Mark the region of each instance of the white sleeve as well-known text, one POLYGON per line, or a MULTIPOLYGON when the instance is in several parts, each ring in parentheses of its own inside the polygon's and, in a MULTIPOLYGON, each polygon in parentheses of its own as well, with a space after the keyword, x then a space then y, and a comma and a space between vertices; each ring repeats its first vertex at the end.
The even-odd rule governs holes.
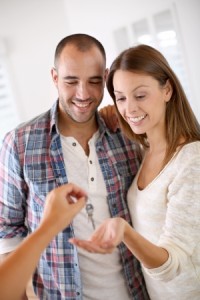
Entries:
POLYGON ((169 259, 163 265, 158 268, 152 269, 148 269, 144 268, 147 273, 154 279, 167 281, 172 279, 182 271, 192 267, 193 269, 192 256, 194 253, 199 256, 194 258, 200 261, 200 253, 198 254, 197 248, 200 244, 200 154, 198 155, 193 155, 188 159, 183 159, 176 171, 176 175, 172 182, 168 188, 167 199, 167 210, 165 224, 162 235, 160 237, 158 245, 166 249, 169 253, 169 259))
POLYGON ((7 239, 1 239, 0 242, 0 254, 3 254, 11 252, 16 249, 18 245, 22 242, 23 238, 18 236, 13 238, 7 239))

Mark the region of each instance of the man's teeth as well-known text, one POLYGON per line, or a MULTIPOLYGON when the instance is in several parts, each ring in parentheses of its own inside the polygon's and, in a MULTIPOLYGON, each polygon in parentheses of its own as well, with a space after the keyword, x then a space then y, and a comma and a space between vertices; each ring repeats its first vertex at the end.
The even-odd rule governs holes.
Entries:
POLYGON ((141 116, 133 118, 134 117, 132 117, 128 119, 132 122, 138 122, 145 118, 145 115, 141 116))
POLYGON ((90 103, 82 103, 78 102, 78 104, 76 101, 75 105, 82 108, 89 106, 90 103))

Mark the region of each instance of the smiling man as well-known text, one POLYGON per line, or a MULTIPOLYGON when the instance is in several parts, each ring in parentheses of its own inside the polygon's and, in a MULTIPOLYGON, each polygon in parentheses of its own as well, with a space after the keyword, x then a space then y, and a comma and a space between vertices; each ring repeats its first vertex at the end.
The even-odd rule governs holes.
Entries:
POLYGON ((106 76, 107 75, 105 50, 101 43, 93 37, 85 34, 75 34, 62 39, 56 49, 54 67, 51 71, 53 80, 58 92, 58 99, 49 111, 20 126, 6 135, 0 155, 0 181, 1 186, 0 195, 0 254, 12 251, 27 234, 34 231, 39 223, 43 212, 46 196, 49 191, 68 182, 74 182, 87 192, 90 210, 84 209, 76 216, 71 224, 55 237, 43 253, 33 278, 34 289, 39 299, 59 300, 64 299, 72 300, 93 299, 100 300, 105 299, 112 300, 149 299, 144 282, 139 263, 123 243, 110 255, 101 256, 82 251, 68 242, 69 238, 75 237, 85 239, 91 235, 94 226, 99 225, 105 218, 120 216, 131 222, 126 200, 127 191, 138 169, 140 163, 136 145, 123 137, 119 130, 114 133, 109 130, 98 114, 97 109, 103 98, 106 76))

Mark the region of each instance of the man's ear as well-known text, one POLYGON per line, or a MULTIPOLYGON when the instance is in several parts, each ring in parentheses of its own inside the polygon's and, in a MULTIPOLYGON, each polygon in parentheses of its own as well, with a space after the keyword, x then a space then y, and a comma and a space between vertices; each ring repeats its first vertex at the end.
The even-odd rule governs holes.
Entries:
POLYGON ((164 89, 165 89, 165 101, 168 102, 170 101, 173 91, 173 89, 170 81, 169 78, 166 82, 164 89))
POLYGON ((109 73, 109 69, 107 67, 105 70, 105 76, 104 74, 105 77, 104 78, 106 82, 108 74, 109 73))
POLYGON ((57 87, 58 76, 57 71, 54 66, 51 70, 51 75, 54 83, 57 87))

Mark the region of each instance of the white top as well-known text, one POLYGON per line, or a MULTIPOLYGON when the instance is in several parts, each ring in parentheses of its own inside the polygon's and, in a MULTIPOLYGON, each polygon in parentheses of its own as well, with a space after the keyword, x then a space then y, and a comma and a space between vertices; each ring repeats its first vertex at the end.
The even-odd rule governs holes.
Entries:
MULTIPOLYGON (((94 207, 94 211, 93 218, 97 227, 104 220, 110 216, 107 200, 107 192, 101 169, 98 160, 95 147, 95 142, 99 133, 97 132, 89 142, 90 153, 88 157, 79 143, 72 137, 65 137, 61 136, 62 147, 63 151, 66 170, 68 181, 76 184, 82 187, 88 194, 88 203, 92 203, 94 207)), ((79 248, 77 248, 81 273, 81 277, 83 288, 83 300, 100 300, 104 299, 113 300, 130 300, 130 298, 122 271, 122 266, 118 249, 117 249, 111 254, 103 255, 90 253, 79 248)), ((73 219, 73 228, 76 237, 82 239, 88 239, 94 230, 91 223, 88 219, 85 208, 73 219)))
POLYGON ((169 253, 169 258, 167 262, 159 268, 151 269, 142 268, 150 297, 153 300, 200 300, 200 142, 194 142, 184 146, 178 154, 174 156, 171 160, 154 180, 143 190, 139 190, 137 186, 137 174, 128 193, 128 203, 132 217, 134 229, 150 241, 166 249, 169 253))

